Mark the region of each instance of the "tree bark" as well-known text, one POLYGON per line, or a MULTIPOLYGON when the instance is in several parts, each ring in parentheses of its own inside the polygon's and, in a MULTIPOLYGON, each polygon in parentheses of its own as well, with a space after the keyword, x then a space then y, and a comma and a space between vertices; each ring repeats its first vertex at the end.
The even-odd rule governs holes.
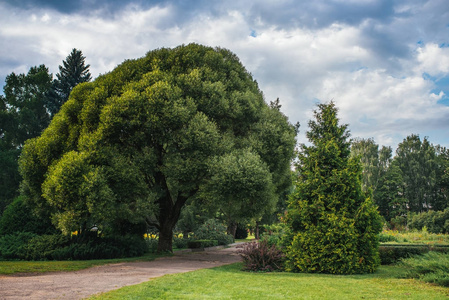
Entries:
POLYGON ((259 225, 258 221, 256 221, 255 234, 255 239, 258 240, 260 239, 259 229, 259 225))
POLYGON ((165 226, 161 226, 161 231, 160 229, 158 244, 157 251, 158 253, 169 252, 173 252, 172 247, 173 234, 173 230, 174 226, 171 226, 167 224, 165 226))

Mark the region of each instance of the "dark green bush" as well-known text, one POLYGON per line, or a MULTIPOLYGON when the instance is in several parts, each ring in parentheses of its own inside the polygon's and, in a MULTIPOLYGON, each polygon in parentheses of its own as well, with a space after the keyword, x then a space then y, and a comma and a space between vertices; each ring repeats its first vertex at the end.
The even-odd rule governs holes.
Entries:
POLYGON ((218 245, 218 241, 216 240, 192 240, 187 243, 188 248, 194 249, 210 247, 213 247, 218 245))
POLYGON ((88 236, 75 236, 71 238, 60 234, 38 236, 31 233, 17 233, 13 235, 6 235, 0 239, 0 258, 5 259, 40 260, 77 260, 106 259, 138 256, 142 255, 148 251, 148 245, 144 239, 139 236, 133 235, 104 237, 88 236))
POLYGON ((0 237, 0 260, 5 260, 24 259, 27 254, 27 248, 28 242, 36 236, 36 234, 27 232, 17 232, 13 234, 8 234, 0 237))
POLYGON ((52 234, 56 233, 56 229, 51 223, 49 218, 43 218, 36 216, 28 205, 27 205, 23 196, 18 196, 20 197, 15 198, 13 202, 8 205, 0 219, 0 236, 9 234, 13 234, 17 232, 29 232, 37 234, 52 234))
POLYGON ((246 239, 248 236, 248 231, 246 227, 246 226, 239 224, 238 223, 235 235, 236 240, 237 239, 246 239))
POLYGON ((430 251, 440 252, 445 253, 449 253, 449 247, 441 246, 418 245, 408 244, 396 244, 394 245, 381 245, 379 248, 380 257, 382 265, 386 265, 395 263, 404 258, 412 257, 412 256, 425 254, 430 251))
MULTIPOLYGON (((27 245, 27 251, 25 257, 22 259, 31 260, 54 260, 53 253, 56 249, 60 249, 66 247, 70 245, 71 241, 70 237, 59 234, 53 235, 46 235, 36 236, 29 241, 27 245)), ((70 257, 64 258, 69 259, 70 257)), ((60 260, 65 260, 61 258, 60 260)))

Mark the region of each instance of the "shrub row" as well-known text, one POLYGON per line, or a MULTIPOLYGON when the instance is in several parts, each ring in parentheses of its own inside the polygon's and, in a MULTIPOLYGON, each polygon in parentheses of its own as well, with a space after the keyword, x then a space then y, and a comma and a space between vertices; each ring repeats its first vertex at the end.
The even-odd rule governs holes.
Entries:
POLYGON ((137 236, 130 235, 126 236, 96 237, 81 237, 75 236, 71 238, 60 234, 39 236, 31 233, 17 233, 6 235, 0 238, 0 259, 7 260, 15 259, 28 260, 79 260, 104 259, 128 257, 139 256, 148 251, 148 246, 144 239, 137 236))
POLYGON ((210 247, 218 246, 218 241, 216 240, 192 240, 188 242, 188 248, 194 249, 210 247))
POLYGON ((398 262, 401 258, 407 258, 416 255, 421 255, 428 252, 433 251, 444 253, 449 253, 449 246, 444 246, 440 245, 436 246, 427 245, 399 244, 392 245, 383 245, 379 246, 379 252, 382 265, 386 265, 391 264, 398 262))

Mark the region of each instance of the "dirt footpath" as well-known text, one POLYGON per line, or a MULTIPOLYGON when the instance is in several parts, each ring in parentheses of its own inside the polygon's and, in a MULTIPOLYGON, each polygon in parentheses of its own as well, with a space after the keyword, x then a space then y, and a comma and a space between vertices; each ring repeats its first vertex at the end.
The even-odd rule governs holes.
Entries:
POLYGON ((99 266, 79 271, 46 273, 40 275, 8 276, 0 275, 0 299, 81 299, 98 293, 116 289, 124 286, 137 284, 168 274, 187 272, 204 268, 210 268, 241 261, 240 257, 236 252, 237 248, 234 244, 231 248, 209 250, 201 252, 189 252, 179 253, 170 257, 164 257, 148 262, 130 262, 99 266))

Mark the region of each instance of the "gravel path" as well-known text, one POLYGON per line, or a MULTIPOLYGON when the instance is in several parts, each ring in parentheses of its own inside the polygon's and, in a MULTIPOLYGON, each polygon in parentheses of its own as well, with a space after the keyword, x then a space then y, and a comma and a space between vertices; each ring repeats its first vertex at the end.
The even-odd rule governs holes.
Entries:
POLYGON ((223 249, 212 249, 201 252, 187 252, 179 253, 173 256, 159 258, 153 261, 145 262, 131 262, 105 265, 72 272, 56 272, 37 275, 9 276, 0 275, 0 299, 81 299, 95 294, 112 290, 125 286, 138 284, 167 274, 180 273, 206 268, 210 268, 241 261, 240 257, 236 252, 236 244, 231 247, 223 249))

